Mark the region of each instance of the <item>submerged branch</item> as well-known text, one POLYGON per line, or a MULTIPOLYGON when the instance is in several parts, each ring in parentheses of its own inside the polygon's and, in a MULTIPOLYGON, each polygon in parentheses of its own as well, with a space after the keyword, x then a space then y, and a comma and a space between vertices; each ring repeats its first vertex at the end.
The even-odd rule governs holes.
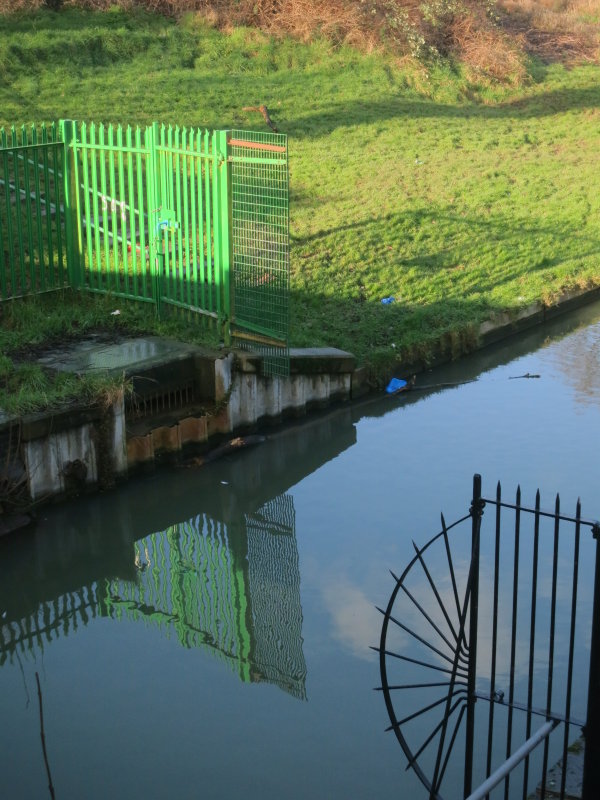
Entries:
POLYGON ((55 794, 46 750, 45 739, 43 714, 42 696, 38 672, 36 670, 35 674, 37 685, 39 705, 40 723, 40 734, 45 765, 48 778, 48 786, 52 800, 55 800, 55 794))

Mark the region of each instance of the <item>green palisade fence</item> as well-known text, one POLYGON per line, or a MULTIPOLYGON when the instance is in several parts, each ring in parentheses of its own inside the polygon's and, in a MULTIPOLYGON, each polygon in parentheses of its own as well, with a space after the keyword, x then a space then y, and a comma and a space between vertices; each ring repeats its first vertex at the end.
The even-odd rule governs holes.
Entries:
POLYGON ((263 352, 266 374, 289 375, 289 241, 287 141, 284 135, 218 131, 155 125, 139 128, 63 121, 52 125, 0 131, 0 287, 0 301, 68 287, 154 304, 159 314, 171 307, 218 325, 227 342, 232 335, 240 345, 263 352))
POLYGON ((57 125, 43 125, 0 130, 0 251, 3 259, 0 270, 0 299, 20 297, 69 286, 65 245, 66 236, 63 191, 64 144, 60 141, 57 125))
POLYGON ((148 211, 153 203, 153 186, 148 179, 151 171, 149 162, 151 151, 148 141, 148 130, 126 128, 82 123, 81 127, 73 126, 68 144, 72 151, 71 164, 76 206, 75 255, 75 267, 80 285, 93 292, 110 292, 115 295, 155 303, 155 242, 150 232, 148 211))

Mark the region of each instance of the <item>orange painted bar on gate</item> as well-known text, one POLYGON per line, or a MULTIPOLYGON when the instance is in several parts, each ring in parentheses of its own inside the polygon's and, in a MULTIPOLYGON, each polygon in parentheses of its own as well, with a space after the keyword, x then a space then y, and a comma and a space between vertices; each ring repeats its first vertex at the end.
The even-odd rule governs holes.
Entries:
POLYGON ((273 152, 285 152, 287 147, 276 145, 263 143, 244 141, 245 140, 230 139, 228 141, 228 145, 247 148, 251 149, 255 149, 273 152))

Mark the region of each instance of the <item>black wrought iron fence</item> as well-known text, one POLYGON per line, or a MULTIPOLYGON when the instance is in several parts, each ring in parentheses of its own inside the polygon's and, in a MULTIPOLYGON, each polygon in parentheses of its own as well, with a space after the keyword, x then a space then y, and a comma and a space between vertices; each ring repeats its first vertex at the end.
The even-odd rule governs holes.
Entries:
POLYGON ((412 768, 433 798, 461 797, 478 800, 487 796, 528 799, 533 791, 540 798, 573 796, 566 780, 576 760, 584 762, 581 779, 574 778, 584 799, 600 798, 599 720, 600 692, 600 593, 599 522, 583 519, 579 500, 573 515, 563 513, 558 495, 551 511, 542 510, 539 490, 532 507, 523 505, 520 488, 513 503, 504 501, 499 483, 493 498, 483 497, 480 476, 475 475, 470 512, 449 526, 442 515, 441 531, 420 548, 399 578, 394 575, 395 585, 383 616, 379 650, 382 690, 393 730, 412 768))

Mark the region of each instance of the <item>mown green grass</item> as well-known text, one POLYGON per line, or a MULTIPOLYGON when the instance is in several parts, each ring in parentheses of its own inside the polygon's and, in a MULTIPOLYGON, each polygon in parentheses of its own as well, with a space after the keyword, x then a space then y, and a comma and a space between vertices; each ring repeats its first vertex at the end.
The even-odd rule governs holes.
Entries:
POLYGON ((289 134, 292 254, 292 345, 333 345, 353 351, 360 360, 388 373, 395 363, 432 357, 440 341, 448 353, 458 353, 474 344, 479 323, 504 311, 515 311, 538 299, 550 302, 566 289, 600 285, 600 85, 598 67, 530 64, 528 84, 514 89, 466 79, 459 66, 400 66, 384 54, 364 54, 317 39, 309 44, 271 38, 255 30, 237 29, 229 36, 207 27, 191 16, 177 24, 158 17, 120 12, 93 14, 70 11, 0 19, 0 122, 7 125, 69 117, 82 120, 144 124, 155 120, 172 124, 265 129, 261 116, 241 111, 243 106, 266 104, 280 131, 289 134), (383 306, 380 299, 392 295, 397 302, 383 306))

